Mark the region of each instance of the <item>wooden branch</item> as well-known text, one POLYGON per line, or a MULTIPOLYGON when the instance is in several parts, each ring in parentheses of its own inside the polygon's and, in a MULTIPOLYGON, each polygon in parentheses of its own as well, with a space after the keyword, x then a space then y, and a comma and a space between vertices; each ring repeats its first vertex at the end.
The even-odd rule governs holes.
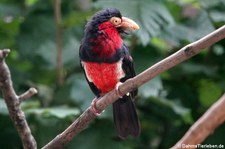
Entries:
POLYGON ((25 149, 36 149, 37 147, 36 142, 34 138, 31 133, 30 129, 25 118, 25 116, 22 110, 21 110, 19 98, 16 94, 13 88, 13 84, 11 79, 11 75, 9 69, 4 60, 4 59, 8 54, 11 51, 8 49, 4 49, 6 50, 0 50, 0 89, 2 90, 3 96, 9 112, 9 114, 17 130, 22 141, 23 147, 25 149))
POLYGON ((191 126, 191 127, 186 133, 181 140, 174 145, 171 149, 180 149, 184 148, 189 149, 197 148, 199 146, 197 145, 201 143, 211 134, 212 134, 215 129, 225 121, 225 114, 224 110, 225 104, 225 92, 222 97, 208 109, 206 113, 196 122, 191 126))
POLYGON ((62 24, 61 7, 61 0, 54 0, 54 13, 55 17, 56 33, 56 40, 57 56, 56 60, 57 64, 57 69, 58 81, 59 85, 63 85, 64 83, 64 74, 63 70, 64 71, 62 54, 63 46, 63 35, 62 24))
POLYGON ((20 102, 20 103, 25 100, 30 98, 31 97, 35 94, 39 93, 38 92, 35 88, 30 88, 30 89, 18 97, 20 102))
MULTIPOLYGON (((190 44, 184 47, 172 55, 157 63, 140 74, 133 78, 128 80, 122 85, 119 88, 122 95, 125 95, 126 93, 131 91, 139 87, 156 76, 165 71, 169 69, 186 60, 195 55, 205 48, 206 48, 225 38, 225 26, 222 26, 222 27, 213 32, 197 41, 190 44)), ((86 128, 89 123, 94 119, 97 117, 91 112, 90 107, 89 107, 83 114, 68 127, 65 131, 60 134, 45 146, 44 145, 43 149, 62 148, 66 144, 72 140, 72 138, 85 128, 86 128)), ((100 113, 101 112, 106 108, 106 107, 110 105, 118 99, 118 97, 115 91, 116 90, 113 90, 107 94, 99 100, 96 103, 96 107, 100 113)))

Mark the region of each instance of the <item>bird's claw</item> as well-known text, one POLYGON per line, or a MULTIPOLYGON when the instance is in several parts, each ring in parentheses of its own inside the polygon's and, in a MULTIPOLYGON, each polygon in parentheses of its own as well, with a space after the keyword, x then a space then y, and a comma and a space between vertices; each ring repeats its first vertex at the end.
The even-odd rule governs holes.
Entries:
POLYGON ((96 97, 96 98, 93 99, 91 103, 91 111, 93 112, 95 116, 99 116, 100 114, 97 109, 96 106, 96 102, 100 99, 96 97))
MULTIPOLYGON (((116 85, 116 89, 115 87, 116 93, 119 97, 120 98, 124 97, 122 95, 122 94, 119 89, 119 86, 123 84, 124 83, 118 82, 116 85)), ((129 92, 125 94, 128 96, 131 94, 129 92)))
POLYGON ((116 85, 116 89, 115 87, 116 93, 119 97, 120 98, 122 98, 121 91, 120 93, 119 86, 123 84, 124 83, 118 82, 116 85))

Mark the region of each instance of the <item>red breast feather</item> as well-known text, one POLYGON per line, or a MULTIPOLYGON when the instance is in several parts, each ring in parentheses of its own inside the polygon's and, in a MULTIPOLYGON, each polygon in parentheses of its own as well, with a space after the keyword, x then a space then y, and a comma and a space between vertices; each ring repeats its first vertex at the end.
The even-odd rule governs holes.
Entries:
POLYGON ((110 91, 115 88, 116 84, 118 83, 120 79, 124 77, 125 75, 122 69, 122 61, 120 60, 119 62, 113 63, 112 64, 106 63, 100 63, 86 62, 82 62, 82 63, 84 67, 87 78, 90 81, 88 82, 93 82, 100 91, 104 94, 110 91))

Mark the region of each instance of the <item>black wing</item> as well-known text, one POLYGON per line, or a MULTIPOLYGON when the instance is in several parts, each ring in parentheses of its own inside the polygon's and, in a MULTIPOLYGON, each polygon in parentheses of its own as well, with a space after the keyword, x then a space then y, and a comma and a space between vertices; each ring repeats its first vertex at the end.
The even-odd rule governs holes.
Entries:
MULTIPOLYGON (((135 91, 131 91, 129 96, 125 95, 121 98, 113 103, 113 111, 114 123, 118 133, 119 137, 122 138, 122 139, 127 137, 128 135, 137 136, 140 134, 140 125, 135 108, 133 101, 132 102, 133 97, 137 95, 138 90, 133 90, 135 91)), ((125 74, 125 77, 119 80, 124 83, 127 79, 132 78, 135 76, 135 73, 133 65, 133 61, 128 49, 126 45, 123 44, 121 51, 123 52, 122 67, 125 74)))
MULTIPOLYGON (((124 56, 122 64, 122 67, 125 73, 125 77, 120 80, 121 82, 125 82, 127 79, 135 77, 136 75, 133 64, 133 60, 129 52, 129 51, 128 47, 124 44, 123 43, 122 50, 124 52, 124 56)), ((137 89, 131 92, 132 97, 136 96, 138 91, 137 89)))

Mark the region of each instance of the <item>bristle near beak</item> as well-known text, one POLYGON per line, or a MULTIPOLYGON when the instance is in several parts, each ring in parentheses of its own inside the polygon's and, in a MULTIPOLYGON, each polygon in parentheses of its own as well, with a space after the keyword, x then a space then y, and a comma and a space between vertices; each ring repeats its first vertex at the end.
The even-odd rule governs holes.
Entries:
POLYGON ((134 21, 133 20, 126 17, 122 17, 122 21, 120 25, 116 26, 122 28, 124 30, 138 30, 140 28, 138 24, 134 21))

